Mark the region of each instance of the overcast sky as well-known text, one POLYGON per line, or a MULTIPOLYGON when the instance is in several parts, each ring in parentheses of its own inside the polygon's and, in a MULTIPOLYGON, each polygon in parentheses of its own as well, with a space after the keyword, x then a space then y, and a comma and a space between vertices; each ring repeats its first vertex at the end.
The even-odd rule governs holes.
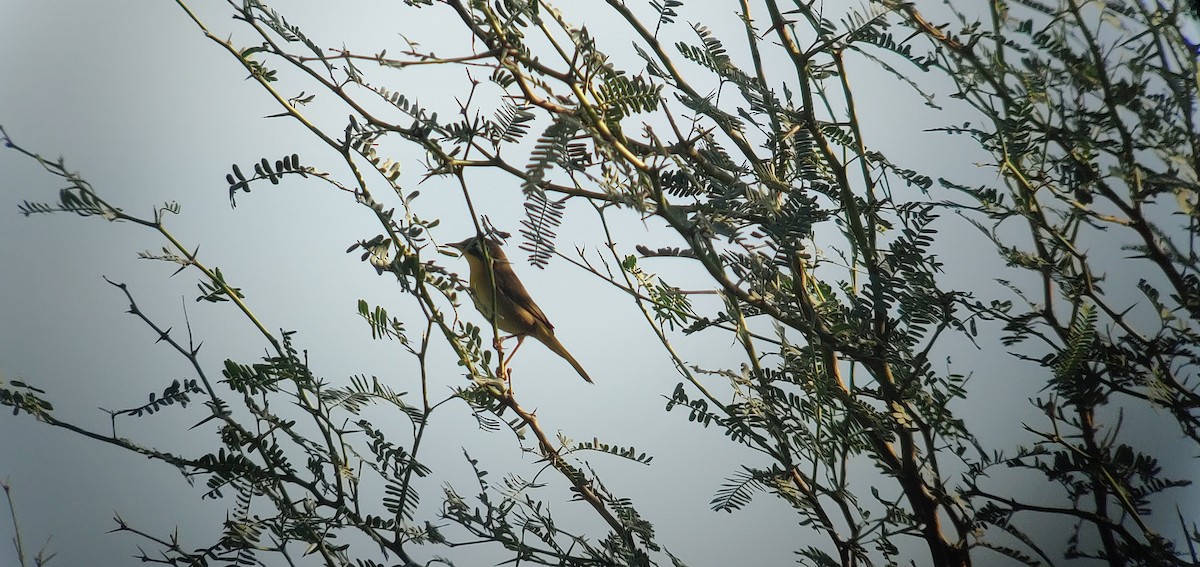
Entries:
MULTIPOLYGON (((324 185, 291 178, 278 187, 259 186, 230 209, 224 176, 231 166, 298 152, 305 162, 331 171, 337 162, 292 121, 263 118, 279 110, 231 57, 205 38, 172 2, 0 0, 0 123, 19 144, 50 156, 61 155, 107 199, 138 215, 165 201, 178 201, 183 213, 169 220, 174 233, 244 291, 255 312, 270 329, 294 329, 316 372, 337 385, 355 374, 380 376, 399 390, 413 389, 412 365, 394 344, 372 341, 354 306, 360 297, 402 315, 411 306, 395 283, 344 251, 349 245, 378 231, 366 210, 324 185)), ((101 278, 128 283, 143 309, 161 325, 179 332, 188 324, 204 346, 201 359, 215 374, 224 358, 252 363, 267 346, 228 304, 196 304, 196 276, 189 271, 170 278, 174 266, 136 259, 141 250, 158 250, 166 243, 142 228, 68 216, 20 217, 16 206, 23 201, 53 200, 58 184, 11 150, 0 153, 0 376, 45 388, 59 413, 104 432, 109 422, 103 410, 134 406, 175 379, 192 378, 185 363, 127 311, 125 297, 101 278)), ((776 565, 794 560, 790 552, 818 535, 794 527, 794 517, 779 499, 761 495, 747 510, 731 515, 709 511, 710 496, 742 460, 754 466, 758 457, 732 449, 716 428, 701 432, 681 414, 662 411, 678 377, 632 303, 593 277, 561 261, 540 272, 519 262, 518 272, 555 324, 558 336, 598 381, 591 387, 540 345, 523 346, 517 370, 517 392, 552 432, 630 446, 656 456, 650 468, 604 457, 591 460, 616 494, 632 498, 659 531, 659 541, 692 565, 737 564, 749 548, 776 565)), ((52 535, 58 565, 121 565, 150 543, 125 534, 107 534, 114 513, 162 537, 177 524, 190 545, 208 544, 225 514, 225 502, 198 502, 202 489, 188 486, 174 469, 20 418, 0 416, 0 477, 12 484, 26 546, 35 548, 52 535)), ((422 9, 420 26, 401 2, 277 2, 277 7, 325 46, 347 45, 364 54, 405 47, 396 30, 429 47, 464 40, 437 23, 446 10, 422 9)), ((963 144, 921 130, 943 123, 900 86, 863 84, 896 107, 864 107, 864 123, 880 125, 874 139, 896 160, 957 162, 962 176, 978 176, 979 155, 961 153, 963 144)), ((962 371, 976 370, 971 403, 964 407, 986 441, 1020 440, 1020 420, 1038 417, 1025 401, 1045 378, 1020 373, 1001 354, 989 365, 964 346, 962 371)), ((477 431, 463 407, 438 415, 436 447, 422 457, 440 474, 423 487, 426 513, 434 509, 443 481, 471 490, 463 449, 528 474, 538 467, 503 434, 477 431)), ((160 447, 208 447, 205 432, 186 432, 204 409, 123 421, 120 434, 160 447)), ((421 186, 421 216, 444 218, 439 241, 457 241, 471 232, 456 184, 435 178, 421 186)), ((493 222, 514 233, 523 217, 519 189, 511 178, 472 179, 493 222)), ((978 249, 988 244, 960 223, 961 238, 945 248, 949 285, 993 275, 978 249)), ((585 202, 569 205, 559 248, 597 247, 598 219, 585 202)), ((441 80, 405 71, 394 90, 418 91, 429 104, 451 107, 463 76, 441 80)), ((727 336, 707 335, 678 341, 686 359, 713 369, 735 352, 727 336)), ((622 214, 616 221, 621 244, 674 244, 654 222, 622 214)), ((197 2, 200 14, 221 34, 236 29, 218 2, 197 2)), ((737 24, 730 9, 684 12, 683 19, 737 24)), ((444 393, 465 383, 451 363, 435 381, 444 393)), ((595 520, 576 503, 559 502, 554 507, 587 526, 595 520)), ((418 189, 420 163, 404 162, 404 184, 418 189)), ((1190 459, 1167 465, 1186 477, 1190 459)), ((465 272, 464 262, 446 257, 442 265, 465 272)), ((0 564, 10 564, 13 551, 0 546, 0 564)), ((602 13, 588 17, 589 25, 603 30, 602 13)), ((9 519, 0 514, 0 535, 11 533, 9 519)), ((683 282, 696 273, 672 274, 683 282)))

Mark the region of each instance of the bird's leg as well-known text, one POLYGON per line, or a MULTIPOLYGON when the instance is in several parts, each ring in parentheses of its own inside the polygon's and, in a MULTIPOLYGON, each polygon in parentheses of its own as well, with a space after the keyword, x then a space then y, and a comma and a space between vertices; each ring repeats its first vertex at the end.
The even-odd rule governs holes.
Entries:
POLYGON ((512 335, 502 338, 497 337, 495 343, 496 349, 501 355, 500 371, 506 383, 509 383, 509 389, 511 392, 511 370, 509 363, 523 342, 525 337, 524 335, 512 335), (517 344, 509 354, 505 358, 501 349, 503 341, 514 337, 518 340, 517 344))
POLYGON ((515 336, 518 340, 517 344, 509 354, 505 360, 505 366, 507 366, 525 339, 525 335, 513 335, 514 338, 515 336))
POLYGON ((507 359, 504 354, 503 342, 512 336, 511 335, 506 337, 496 334, 493 338, 493 347, 497 353, 500 361, 497 372, 507 383, 508 379, 507 364, 507 359))

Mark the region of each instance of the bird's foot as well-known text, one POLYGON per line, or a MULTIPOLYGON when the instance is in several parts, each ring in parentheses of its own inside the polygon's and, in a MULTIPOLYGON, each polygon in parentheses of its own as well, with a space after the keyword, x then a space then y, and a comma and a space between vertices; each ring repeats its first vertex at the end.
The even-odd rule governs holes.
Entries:
POLYGON ((497 369, 497 375, 503 380, 504 390, 507 393, 511 395, 512 390, 512 379, 511 381, 512 368, 502 363, 497 369))

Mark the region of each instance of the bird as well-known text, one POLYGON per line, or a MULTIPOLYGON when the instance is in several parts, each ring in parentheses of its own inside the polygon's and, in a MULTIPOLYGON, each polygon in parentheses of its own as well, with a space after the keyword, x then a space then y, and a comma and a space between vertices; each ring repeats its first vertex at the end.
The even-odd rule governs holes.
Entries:
POLYGON ((469 286, 475 307, 488 319, 493 320, 499 329, 518 338, 518 343, 505 361, 506 366, 528 335, 536 338, 550 350, 566 360, 587 383, 594 383, 582 366, 554 335, 554 327, 518 278, 499 243, 489 238, 476 236, 448 245, 462 253, 469 265, 469 286))

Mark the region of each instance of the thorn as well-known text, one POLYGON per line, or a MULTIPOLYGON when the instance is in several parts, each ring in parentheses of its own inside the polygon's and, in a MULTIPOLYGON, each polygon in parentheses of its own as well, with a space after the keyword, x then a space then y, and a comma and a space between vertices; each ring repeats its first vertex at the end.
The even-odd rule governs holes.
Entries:
POLYGON ((193 430, 210 421, 219 417, 215 413, 207 417, 196 424, 189 428, 189 430, 193 430))

